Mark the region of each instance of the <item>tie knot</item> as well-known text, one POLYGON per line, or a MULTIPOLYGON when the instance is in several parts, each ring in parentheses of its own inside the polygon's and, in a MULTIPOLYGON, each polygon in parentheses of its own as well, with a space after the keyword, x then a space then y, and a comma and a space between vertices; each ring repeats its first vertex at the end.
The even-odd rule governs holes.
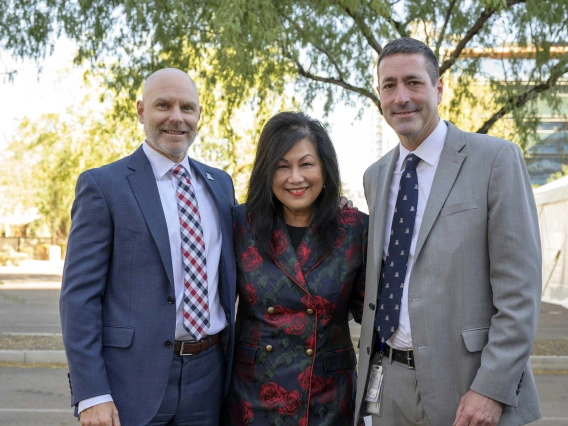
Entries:
POLYGON ((408 170, 416 170, 418 163, 422 160, 414 154, 410 154, 406 157, 405 162, 405 171, 408 170))
POLYGON ((179 179, 183 177, 187 176, 185 168, 180 164, 178 164, 172 169, 173 175, 179 179))

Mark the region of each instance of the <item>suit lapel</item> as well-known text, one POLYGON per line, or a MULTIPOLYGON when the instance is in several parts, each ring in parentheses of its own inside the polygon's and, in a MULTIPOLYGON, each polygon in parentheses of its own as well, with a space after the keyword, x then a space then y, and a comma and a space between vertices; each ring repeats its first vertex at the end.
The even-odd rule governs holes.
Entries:
POLYGON ((399 154, 399 150, 397 146, 385 156, 385 161, 379 169, 377 177, 373 180, 377 183, 376 196, 372 210, 374 226, 373 233, 373 241, 372 254, 377 277, 381 270, 381 266, 383 254, 385 230, 387 221, 387 217, 390 189, 393 173, 399 154))
MULTIPOLYGON (((310 294, 302 269, 290 240, 284 219, 280 213, 275 218, 271 247, 272 251, 270 256, 277 266, 297 285, 306 293, 310 294)), ((304 238, 301 244, 305 244, 306 234, 304 238)), ((310 227, 305 233, 310 232, 310 227)))
MULTIPOLYGON (((272 253, 271 258, 280 269, 297 285, 305 292, 310 295, 317 293, 317 288, 309 285, 315 280, 309 280, 308 275, 316 266, 320 264, 333 248, 326 250, 320 247, 315 238, 312 225, 308 227, 296 253, 291 243, 286 225, 282 215, 278 214, 275 220, 273 235, 273 242, 272 247, 277 251, 272 253), (283 246, 282 241, 286 241, 285 249, 277 249, 283 246)), ((336 240, 343 238, 346 230, 340 229, 336 240)))
POLYGON ((233 231, 231 225, 232 221, 228 220, 222 216, 222 212, 228 209, 232 205, 234 200, 224 200, 219 197, 222 192, 220 186, 219 181, 216 177, 214 172, 205 172, 198 163, 190 158, 188 158, 189 164, 207 188, 207 190, 214 200, 215 206, 219 215, 219 220, 221 224, 221 229, 222 235, 230 235, 233 231))
POLYGON ((174 284, 172 264, 168 232, 165 218, 154 174, 149 161, 143 151, 141 146, 132 155, 128 167, 134 172, 127 176, 130 185, 145 219, 146 223, 157 246, 163 264, 172 288, 174 284))
POLYGON ((440 158, 434 178, 430 194, 425 209, 414 254, 414 261, 415 263, 429 234, 452 188, 461 168, 466 156, 460 152, 466 144, 463 132, 458 129, 450 123, 448 123, 448 131, 445 143, 440 158))

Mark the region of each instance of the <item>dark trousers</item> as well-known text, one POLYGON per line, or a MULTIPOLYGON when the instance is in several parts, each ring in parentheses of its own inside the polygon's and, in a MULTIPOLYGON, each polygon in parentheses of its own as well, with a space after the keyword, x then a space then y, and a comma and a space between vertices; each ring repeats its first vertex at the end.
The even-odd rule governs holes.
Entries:
POLYGON ((162 403, 156 415, 148 425, 153 426, 218 426, 221 407, 222 391, 225 374, 225 363, 224 356, 220 343, 207 350, 194 356, 181 356, 174 354, 173 360, 167 387, 162 403))

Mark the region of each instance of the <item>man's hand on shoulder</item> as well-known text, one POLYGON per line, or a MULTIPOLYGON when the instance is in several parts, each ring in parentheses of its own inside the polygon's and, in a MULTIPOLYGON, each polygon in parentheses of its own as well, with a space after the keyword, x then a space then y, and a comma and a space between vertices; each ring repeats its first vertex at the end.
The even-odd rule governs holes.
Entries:
POLYGON ((461 399, 458 408, 453 426, 496 426, 502 414, 503 407, 502 403, 494 400, 471 390, 469 390, 461 399))
POLYGON ((345 196, 341 196, 339 200, 339 209, 342 210, 340 209, 358 210, 358 208, 353 206, 353 202, 350 200, 348 200, 345 196))
POLYGON ((96 405, 84 410, 80 414, 80 426, 120 426, 119 416, 115 405, 112 401, 96 405))

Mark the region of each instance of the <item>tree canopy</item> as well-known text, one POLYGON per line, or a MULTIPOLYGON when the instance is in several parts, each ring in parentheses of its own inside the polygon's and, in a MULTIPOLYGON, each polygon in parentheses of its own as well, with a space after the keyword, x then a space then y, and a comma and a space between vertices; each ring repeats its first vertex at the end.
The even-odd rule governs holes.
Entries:
POLYGON ((339 102, 354 104, 363 100, 379 109, 379 99, 373 88, 374 64, 385 43, 397 37, 416 37, 431 46, 439 58, 440 71, 452 94, 445 111, 449 119, 472 131, 503 133, 496 125, 509 118, 506 126, 519 144, 524 145, 532 134, 538 119, 533 100, 538 97, 557 107, 559 100, 558 84, 568 72, 568 0, 174 0, 168 1, 132 0, 7 0, 7 6, 0 11, 0 40, 4 48, 16 56, 40 59, 51 52, 58 37, 67 36, 79 44, 76 62, 90 61, 94 73, 101 71, 108 76, 106 83, 117 95, 117 111, 124 111, 120 100, 132 100, 145 77, 154 70, 167 66, 193 70, 207 109, 224 111, 217 118, 226 138, 231 139, 233 111, 244 105, 251 104, 261 116, 266 114, 266 103, 276 104, 277 100, 287 96, 289 84, 294 83, 301 105, 311 105, 316 97, 323 95, 327 112, 339 102), (480 81, 488 90, 479 90, 480 81))

